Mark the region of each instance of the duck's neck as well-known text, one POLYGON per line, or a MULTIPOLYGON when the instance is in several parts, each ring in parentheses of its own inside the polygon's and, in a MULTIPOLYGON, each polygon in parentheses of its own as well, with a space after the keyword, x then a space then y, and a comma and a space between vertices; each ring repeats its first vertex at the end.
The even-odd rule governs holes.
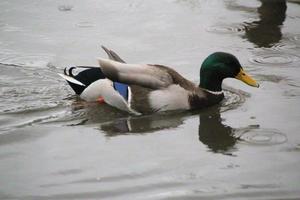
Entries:
POLYGON ((217 92, 221 92, 222 90, 222 80, 224 80, 218 77, 214 76, 213 76, 209 74, 202 74, 202 76, 200 78, 200 85, 198 85, 202 88, 206 89, 210 91, 217 92))

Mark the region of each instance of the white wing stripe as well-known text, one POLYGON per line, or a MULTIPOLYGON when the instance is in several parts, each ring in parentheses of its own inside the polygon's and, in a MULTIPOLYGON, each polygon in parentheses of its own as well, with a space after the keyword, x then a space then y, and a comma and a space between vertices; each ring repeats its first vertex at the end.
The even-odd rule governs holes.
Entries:
POLYGON ((62 74, 59 73, 57 74, 66 80, 70 82, 78 85, 84 86, 86 85, 82 83, 72 77, 62 74))

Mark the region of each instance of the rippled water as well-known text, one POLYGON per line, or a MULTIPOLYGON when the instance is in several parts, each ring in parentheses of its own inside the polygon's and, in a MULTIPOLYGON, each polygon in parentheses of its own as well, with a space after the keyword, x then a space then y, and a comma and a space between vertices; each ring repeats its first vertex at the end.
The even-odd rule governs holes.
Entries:
POLYGON ((293 2, 260 0, 242 1, 238 0, 224 1, 217 0, 115 1, 76 0, 66 1, 44 1, 30 0, 23 4, 18 1, 0 1, 0 186, 0 199, 285 199, 300 199, 299 125, 300 115, 300 33, 300 4, 293 2), (236 55, 246 70, 261 83, 260 89, 251 88, 235 80, 226 80, 224 84, 225 100, 219 105, 199 111, 162 113, 135 117, 119 111, 104 104, 88 103, 80 100, 58 75, 67 65, 97 65, 96 58, 106 56, 100 49, 101 44, 113 49, 129 62, 158 63, 171 66, 186 77, 196 82, 202 60, 213 51, 226 51, 236 55))
POLYGON ((295 63, 299 62, 300 57, 299 57, 296 55, 284 53, 284 52, 265 51, 259 53, 252 58, 250 58, 250 62, 253 62, 254 64, 261 65, 272 66, 272 67, 276 66, 283 67, 283 66, 288 67, 286 66, 291 65, 295 66, 295 63))

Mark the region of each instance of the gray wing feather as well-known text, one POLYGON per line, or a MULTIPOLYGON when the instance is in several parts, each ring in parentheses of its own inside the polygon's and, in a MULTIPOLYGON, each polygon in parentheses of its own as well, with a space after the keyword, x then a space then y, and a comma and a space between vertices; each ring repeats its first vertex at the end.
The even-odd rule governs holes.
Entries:
POLYGON ((151 65, 133 64, 127 64, 114 61, 107 59, 98 58, 98 60, 101 68, 105 75, 111 80, 131 85, 136 85, 153 89, 165 88, 174 82, 170 74, 166 71, 159 68, 151 65))
POLYGON ((112 60, 123 63, 127 63, 122 59, 121 59, 119 55, 118 55, 113 51, 109 49, 104 46, 101 46, 103 50, 107 53, 108 57, 112 60))

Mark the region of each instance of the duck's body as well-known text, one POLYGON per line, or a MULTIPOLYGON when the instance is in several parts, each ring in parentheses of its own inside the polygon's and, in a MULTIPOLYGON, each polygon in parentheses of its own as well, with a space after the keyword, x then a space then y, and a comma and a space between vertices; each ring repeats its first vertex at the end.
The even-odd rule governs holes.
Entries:
POLYGON ((131 86, 132 94, 132 105, 133 109, 137 110, 143 113, 149 113, 161 111, 178 110, 187 110, 198 109, 210 106, 217 103, 221 101, 224 97, 223 93, 215 94, 217 95, 212 94, 208 91, 202 90, 201 89, 197 91, 187 90, 176 84, 172 84, 162 89, 146 89, 142 87, 138 86, 131 86))
MULTIPOLYGON (((72 76, 72 71, 67 74, 65 69, 65 78, 78 95, 75 89, 80 82, 87 86, 79 95, 86 100, 95 100, 100 97, 107 103, 122 110, 137 114, 144 113, 149 113, 161 111, 178 110, 187 110, 203 108, 219 103, 224 97, 221 86, 223 79, 227 77, 235 77, 240 79, 246 78, 245 82, 253 86, 258 86, 255 81, 246 75, 243 71, 237 59, 230 54, 224 53, 216 53, 209 56, 203 63, 201 69, 201 81, 199 86, 188 80, 171 68, 160 65, 138 64, 127 64, 114 52, 103 47, 110 59, 99 59, 100 68, 91 67, 78 74, 79 78, 72 76), (122 85, 123 91, 128 91, 122 93, 113 86, 117 83, 122 85), (92 77, 87 85, 81 81, 82 77, 92 77), (228 71, 226 65, 233 65, 228 71), (73 78, 77 81, 70 81, 69 77, 73 78)), ((85 86, 81 85, 81 88, 85 86)))
POLYGON ((118 81, 127 83, 130 89, 131 93, 130 107, 141 113, 149 113, 161 111, 178 110, 188 110, 206 107, 220 102, 224 97, 223 92, 214 93, 199 87, 192 82, 186 79, 174 70, 168 67, 160 65, 138 65, 121 63, 106 59, 99 59, 99 63, 103 72, 110 79, 114 81, 118 81))

